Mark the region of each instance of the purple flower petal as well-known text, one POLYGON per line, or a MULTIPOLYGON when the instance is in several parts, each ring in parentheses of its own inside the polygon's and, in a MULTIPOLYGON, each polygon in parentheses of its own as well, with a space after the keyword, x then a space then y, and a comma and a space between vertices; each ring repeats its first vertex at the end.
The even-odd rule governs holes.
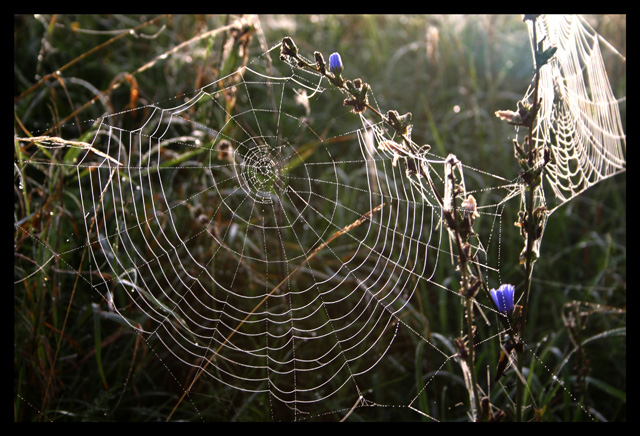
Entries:
POLYGON ((341 58, 339 54, 340 53, 335 52, 330 55, 329 62, 329 70, 336 76, 340 75, 344 68, 341 58))
POLYGON ((513 285, 507 284, 502 284, 498 290, 492 289, 490 291, 491 296, 495 303, 499 311, 503 313, 508 314, 513 310, 514 306, 514 293, 515 289, 513 285))

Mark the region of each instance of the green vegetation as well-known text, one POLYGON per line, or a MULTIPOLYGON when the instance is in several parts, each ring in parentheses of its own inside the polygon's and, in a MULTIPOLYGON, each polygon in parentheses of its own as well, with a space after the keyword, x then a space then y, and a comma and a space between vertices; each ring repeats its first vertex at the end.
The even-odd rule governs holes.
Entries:
MULTIPOLYGON (((185 98, 291 35, 302 54, 340 52, 346 78, 363 78, 372 88, 370 99, 382 108, 412 113, 413 139, 442 157, 454 152, 461 161, 485 172, 515 179, 520 169, 513 155, 513 128, 495 117, 495 110, 515 107, 531 82, 533 67, 526 27, 519 16, 261 16, 248 38, 232 26, 237 16, 14 16, 14 137, 57 136, 75 143, 46 148, 35 141, 14 141, 14 421, 163 421, 171 414, 195 370, 179 362, 158 343, 147 343, 130 327, 140 321, 133 304, 126 307, 125 320, 108 311, 100 278, 91 267, 78 185, 91 178, 90 169, 76 170, 83 143, 90 143, 96 131, 95 121, 105 113, 116 113, 179 97, 185 98)), ((532 350, 524 354, 524 374, 530 387, 523 419, 549 421, 626 421, 626 174, 603 181, 561 208, 550 217, 533 274, 526 337, 532 350)), ((349 415, 350 421, 420 420, 424 417, 405 406, 416 395, 412 406, 441 421, 466 420, 468 393, 458 363, 431 359, 436 351, 409 330, 400 329, 391 353, 367 377, 368 400, 376 401, 379 391, 396 407, 360 407, 349 415)), ((271 401, 267 395, 249 394, 210 383, 198 383, 171 417, 189 421, 263 421, 272 419, 271 401)), ((448 353, 454 354, 465 307, 453 298, 444 298, 427 282, 421 282, 401 321, 448 353)), ((498 226, 502 282, 522 286, 524 271, 518 260, 523 243, 515 223, 518 219, 518 199, 506 204, 498 226)), ((343 96, 331 90, 334 99, 310 109, 318 125, 349 133, 359 128, 359 118, 342 105, 343 96)), ((594 27, 618 49, 626 53, 626 17, 594 17, 594 27)), ((503 384, 490 382, 490 403, 506 412, 506 420, 514 419, 515 378, 512 371, 503 384)), ((493 376, 501 348, 497 339, 477 348, 475 362, 480 383, 486 385, 487 371, 493 376)), ((207 181, 205 172, 176 173, 172 188, 192 192, 207 181)), ((342 398, 331 398, 322 408, 322 414, 308 419, 339 420, 349 411, 342 398)), ((168 146, 169 166, 190 165, 200 151, 168 146)), ((626 69, 613 62, 608 70, 615 95, 626 95, 626 69)), ((453 288, 460 277, 447 260, 432 281, 453 288)), ((313 158, 319 143, 308 142, 282 172, 295 171, 301 162, 313 158)), ((203 201, 180 215, 180 224, 199 235, 193 210, 214 209, 203 201)), ((204 256, 213 247, 194 236, 190 248, 196 256, 204 256)), ((362 201, 354 191, 344 190, 343 205, 362 201)), ((489 190, 478 204, 495 203, 497 193, 489 190)), ((266 178, 264 192, 278 191, 279 186, 266 178)), ((478 180, 469 179, 466 186, 479 189, 478 180)), ((203 121, 220 114, 199 113, 203 121)), ((362 174, 344 174, 346 183, 362 174)), ((251 287, 252 276, 246 275, 246 287, 251 287)), ((237 102, 227 100, 229 112, 237 102)), ((277 63, 279 50, 271 53, 277 63)))

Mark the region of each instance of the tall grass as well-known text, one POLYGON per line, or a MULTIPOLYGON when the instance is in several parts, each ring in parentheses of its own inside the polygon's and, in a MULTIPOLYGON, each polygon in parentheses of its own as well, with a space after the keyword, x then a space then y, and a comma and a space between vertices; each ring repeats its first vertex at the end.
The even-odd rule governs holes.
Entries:
MULTIPOLYGON (((146 343, 106 308, 106 303, 92 287, 101 281, 89 267, 73 148, 48 149, 17 141, 14 150, 14 421, 106 421, 165 420, 194 374, 157 344, 146 343)), ((511 142, 514 130, 495 119, 494 110, 511 107, 522 97, 532 77, 530 46, 520 16, 302 16, 263 16, 249 56, 257 56, 290 34, 304 53, 340 51, 350 77, 361 77, 372 86, 374 99, 383 108, 413 112, 413 141, 431 144, 435 154, 455 153, 464 163, 490 173, 518 175, 511 142)), ((524 375, 532 388, 524 418, 552 421, 626 420, 626 180, 625 174, 598 184, 557 211, 549 220, 534 274, 526 337, 532 350, 524 355, 524 375)), ((38 136, 54 125, 50 134, 85 142, 92 134, 92 121, 105 112, 117 112, 186 94, 218 78, 224 68, 225 31, 195 40, 182 49, 157 58, 175 46, 213 29, 222 29, 237 18, 224 16, 40 16, 14 16, 14 133, 17 137, 38 136), (133 28, 151 19, 132 34, 121 34, 114 31, 133 28)), ((401 329, 393 350, 368 378, 372 402, 381 391, 398 407, 361 407, 349 415, 350 420, 415 420, 423 418, 406 407, 407 397, 419 396, 416 406, 438 420, 465 420, 468 395, 458 366, 451 360, 442 367, 432 365, 434 350, 408 331, 401 329)), ((271 420, 270 401, 266 395, 248 394, 203 383, 198 384, 172 417, 178 420, 271 420)), ((455 353, 454 339, 460 334, 463 307, 435 294, 428 283, 421 283, 402 320, 443 349, 455 353)), ((523 242, 516 228, 518 203, 507 204, 499 222, 501 279, 519 285, 524 277, 518 258, 523 242)), ((595 27, 621 51, 626 52, 626 17, 594 17, 595 27)), ((334 120, 346 132, 358 127, 337 96, 336 103, 313 109, 321 119, 334 120)), ((493 372, 500 347, 496 339, 480 346, 475 356, 478 375, 493 372)), ((503 408, 510 420, 515 388, 512 378, 508 384, 490 383, 490 402, 503 408)), ((612 63, 610 74, 617 95, 626 95, 626 72, 612 63)), ((439 269, 433 281, 449 286, 458 279, 453 267, 439 269)), ((336 420, 345 415, 338 398, 323 409, 341 411, 315 418, 336 420)))

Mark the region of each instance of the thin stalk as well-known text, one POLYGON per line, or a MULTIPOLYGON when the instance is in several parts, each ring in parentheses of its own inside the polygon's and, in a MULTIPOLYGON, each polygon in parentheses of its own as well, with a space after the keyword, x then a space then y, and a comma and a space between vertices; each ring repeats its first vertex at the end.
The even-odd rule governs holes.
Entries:
MULTIPOLYGON (((473 296, 471 295, 465 295, 465 314, 464 314, 467 332, 466 333, 467 338, 466 355, 467 365, 471 375, 471 387, 473 392, 472 415, 474 422, 477 418, 477 414, 480 409, 480 403, 476 373, 475 368, 475 353, 474 336, 473 313, 473 296)), ((467 268, 468 260, 466 253, 457 228, 457 220, 455 220, 456 224, 454 232, 458 253, 461 275, 461 290, 466 294, 471 287, 469 276, 467 268)))
MULTIPOLYGON (((520 341, 524 344, 525 331, 527 323, 533 266, 537 256, 534 247, 537 240, 540 236, 538 218, 536 214, 536 207, 535 198, 537 189, 541 189, 539 184, 538 177, 530 177, 526 179, 527 185, 525 191, 525 219, 523 224, 526 231, 524 257, 525 274, 521 322, 519 334, 520 341)), ((532 22, 532 36, 535 66, 535 70, 532 107, 529 112, 534 115, 527 122, 528 133, 525 142, 528 147, 528 161, 529 171, 533 171, 536 159, 537 152, 533 134, 539 106, 538 96, 539 92, 540 69, 544 64, 537 64, 542 57, 538 45, 535 18, 532 22)), ((526 391, 522 377, 518 377, 516 391, 516 421, 522 421, 522 412, 526 391)), ((524 356, 521 355, 517 363, 518 373, 522 374, 524 356)))
MULTIPOLYGON (((522 314, 520 332, 520 340, 522 341, 524 337, 528 310, 532 271, 533 271, 533 259, 531 259, 532 251, 533 249, 532 238, 528 237, 527 241, 525 267, 525 276, 522 314)), ((516 422, 522 422, 522 411, 524 399, 523 386, 523 381, 522 377, 517 377, 516 398, 516 422)), ((529 192, 529 201, 527 201, 527 211, 530 217, 532 217, 533 209, 533 192, 529 192)), ((518 373, 522 375, 524 355, 521 355, 517 362, 518 373)))
POLYGON ((475 350, 473 328, 473 297, 466 297, 466 309, 465 307, 466 315, 467 332, 468 342, 467 363, 471 376, 472 387, 474 399, 473 402, 474 411, 472 414, 475 422, 477 420, 480 409, 480 401, 475 366, 475 350))
POLYGON ((455 156, 449 155, 445 161, 445 191, 443 207, 443 214, 446 225, 454 242, 458 254, 457 258, 461 275, 461 293, 465 299, 465 309, 464 313, 466 328, 466 342, 461 337, 457 343, 460 358, 465 359, 471 378, 470 387, 473 398, 470 402, 471 415, 474 421, 477 420, 480 407, 480 401, 475 366, 474 325, 473 320, 473 311, 474 297, 477 287, 474 283, 478 283, 482 281, 479 277, 474 279, 470 267, 474 260, 470 255, 470 249, 468 241, 473 224, 472 217, 459 216, 455 206, 457 192, 465 192, 463 183, 456 184, 455 170, 460 163, 455 156))

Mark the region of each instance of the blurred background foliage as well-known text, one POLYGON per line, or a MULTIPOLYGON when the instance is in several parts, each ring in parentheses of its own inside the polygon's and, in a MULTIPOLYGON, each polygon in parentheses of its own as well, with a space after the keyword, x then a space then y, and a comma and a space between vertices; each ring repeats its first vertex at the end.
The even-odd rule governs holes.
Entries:
MULTIPOLYGON (((14 147, 14 421, 55 420, 165 420, 192 374, 190 367, 178 365, 164 350, 149 347, 127 327, 96 309, 105 302, 76 273, 87 265, 83 256, 84 230, 74 186, 73 162, 62 149, 43 151, 21 142, 14 147), (56 165, 28 165, 25 160, 48 161, 56 165)), ((518 170, 511 147, 514 130, 493 115, 497 109, 513 109, 532 79, 532 61, 526 26, 520 16, 368 15, 268 15, 253 21, 253 36, 247 57, 259 56, 287 35, 293 37, 302 54, 340 52, 349 78, 360 77, 371 85, 375 101, 382 109, 413 113, 413 141, 432 145, 432 152, 442 156, 452 152, 472 167, 514 178, 518 170)), ((179 15, 166 16, 82 15, 14 15, 14 135, 22 137, 46 132, 81 141, 92 121, 101 115, 187 95, 220 77, 230 56, 225 47, 231 32, 206 33, 234 23, 239 16, 179 15)), ((528 336, 537 357, 526 356, 536 413, 529 411, 528 419, 626 421, 626 182, 625 174, 598 184, 551 216, 534 274, 528 336)), ((397 338, 393 353, 371 375, 371 385, 397 394, 397 407, 360 408, 350 415, 351 420, 419 420, 421 416, 404 407, 438 368, 429 367, 429 348, 406 331, 397 338)), ((173 417, 186 420, 270 420, 269 399, 202 384, 173 417)), ((403 320, 447 348, 459 331, 460 307, 437 299, 423 285, 403 320)), ((429 395, 420 396, 420 405, 439 420, 464 420, 466 395, 458 368, 452 364, 438 370, 429 395)), ((511 224, 516 221, 517 202, 511 202, 501 218, 500 250, 503 280, 518 283, 523 275, 517 260, 523 242, 511 224)), ((591 25, 626 56, 626 16, 589 16, 591 25)), ((349 131, 359 127, 339 104, 312 108, 322 117, 335 120, 337 130, 349 131)), ((614 57, 605 58, 615 95, 626 96, 626 66, 614 57)), ((499 344, 476 356, 481 373, 493 362, 499 344)), ((512 398, 498 388, 490 399, 508 411, 512 398)), ((455 278, 454 271, 444 269, 435 280, 445 285, 455 278)), ((343 412, 322 415, 321 419, 339 419, 343 412)), ((322 410, 339 409, 328 404, 322 410)))

